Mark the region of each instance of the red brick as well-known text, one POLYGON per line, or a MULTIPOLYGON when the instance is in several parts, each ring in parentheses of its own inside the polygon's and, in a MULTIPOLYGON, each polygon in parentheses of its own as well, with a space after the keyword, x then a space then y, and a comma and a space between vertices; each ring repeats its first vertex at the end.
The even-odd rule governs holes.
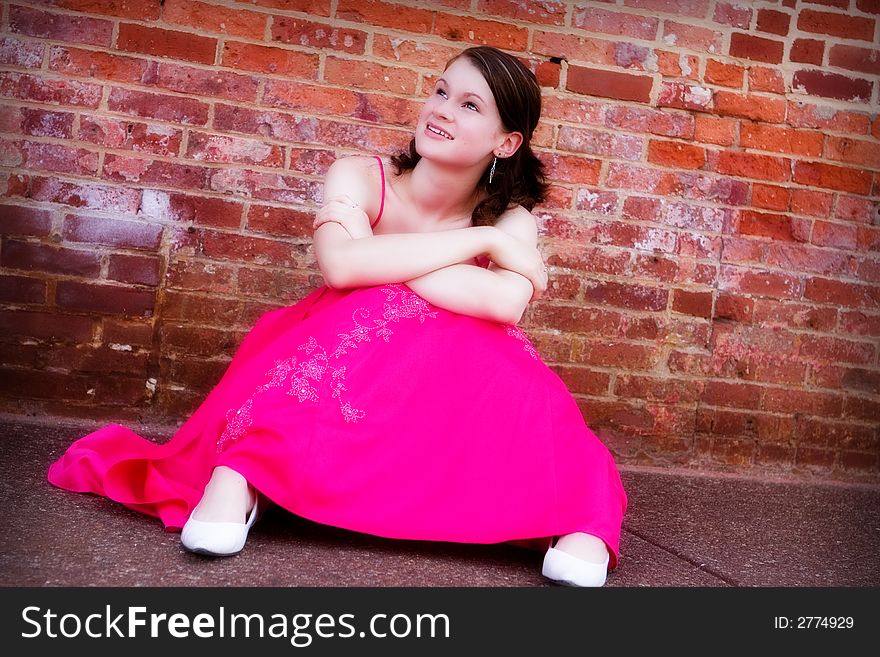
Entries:
MULTIPOLYGON (((838 251, 813 247, 804 242, 792 243, 778 241, 768 245, 765 256, 761 253, 758 260, 765 261, 769 265, 774 265, 789 271, 810 272, 825 275, 850 276, 851 267, 851 255, 838 251)), ((809 226, 801 221, 802 231, 805 240, 809 230, 809 226)))
POLYGON ((162 20, 167 23, 175 24, 197 28, 202 31, 209 31, 261 40, 264 36, 267 19, 267 14, 247 11, 240 7, 230 8, 219 6, 215 3, 197 2, 190 0, 165 0, 163 4, 162 20))
POLYGON ((581 129, 565 126, 560 129, 558 140, 558 148, 562 150, 589 154, 593 155, 614 156, 622 159, 639 160, 641 156, 644 140, 636 136, 589 129, 581 129))
POLYGON ((526 50, 528 38, 528 29, 503 22, 479 20, 468 16, 460 16, 441 12, 436 14, 432 33, 448 40, 467 42, 479 45, 486 45, 507 50, 520 52, 526 50))
POLYGON ((829 55, 829 64, 833 66, 875 75, 880 75, 880 51, 840 44, 832 45, 829 55))
POLYGON ((208 117, 208 105, 196 99, 142 92, 118 88, 112 88, 108 100, 108 110, 138 116, 192 125, 206 125, 208 117))
POLYGON ((757 30, 763 32, 784 36, 788 35, 790 23, 791 15, 787 13, 770 9, 758 9, 757 30))
POLYGON ((289 76, 306 79, 316 79, 319 65, 319 55, 299 52, 287 49, 230 41, 226 41, 223 46, 222 57, 222 65, 237 69, 289 76))
POLYGON ((329 24, 316 23, 286 16, 274 16, 271 28, 271 40, 277 42, 288 43, 315 49, 338 50, 351 54, 364 54, 367 34, 363 31, 346 28, 335 28, 329 24))
POLYGON ((723 116, 734 116, 772 123, 779 123, 784 120, 786 107, 785 101, 750 95, 735 94, 731 92, 718 91, 715 93, 714 106, 716 114, 723 116))
POLYGON ((198 161, 230 163, 237 162, 252 164, 258 164, 269 167, 279 167, 284 165, 284 153, 280 146, 270 144, 260 140, 239 138, 196 132, 192 132, 189 137, 186 157, 198 161))
POLYGON ((104 211, 124 212, 133 213, 137 210, 141 196, 141 191, 136 189, 130 189, 92 184, 82 184, 60 180, 56 178, 49 178, 34 176, 30 182, 29 198, 35 201, 44 201, 104 211))
POLYGON ((145 80, 149 64, 146 60, 94 51, 56 46, 52 46, 49 52, 49 68, 54 71, 63 73, 67 75, 113 80, 114 81, 139 83, 145 80))
POLYGON ((572 27, 590 32, 622 36, 649 41, 653 41, 658 34, 659 19, 652 16, 642 16, 615 11, 606 10, 596 7, 585 7, 575 6, 572 15, 572 27))
POLYGON ((158 63, 148 76, 145 82, 155 86, 191 95, 214 96, 232 100, 253 102, 256 98, 259 81, 255 77, 213 70, 205 70, 197 68, 167 63, 158 63))
POLYGON ((717 31, 702 27, 666 20, 663 29, 663 41, 668 44, 695 51, 720 54, 722 42, 722 33, 717 31))
POLYGON ((67 215, 64 220, 63 236, 65 240, 133 249, 158 249, 161 240, 163 226, 152 224, 108 218, 73 215, 67 215))
POLYGON ((880 203, 861 197, 854 197, 842 195, 838 195, 838 200, 835 213, 835 217, 850 221, 857 223, 871 224, 875 222, 875 219, 880 218, 880 203))
MULTIPOLYGON (((824 308, 806 304, 798 304, 794 303, 783 306, 772 300, 756 300, 753 321, 760 324, 782 324, 790 328, 803 329, 824 332, 833 332, 837 324, 837 310, 833 308, 824 308)), ((798 249, 814 253, 820 250, 803 245, 795 246, 784 245, 785 250, 792 251, 798 249)), ((768 261, 768 264, 776 264, 775 261, 768 261)))
POLYGON ((605 281, 593 280, 583 282, 582 287, 583 298, 585 303, 590 304, 594 303, 626 308, 633 310, 658 311, 666 309, 669 291, 665 289, 633 284, 621 283, 613 281, 605 281))
POLYGON ((822 336, 805 334, 801 338, 799 355, 808 358, 814 358, 822 361, 840 363, 845 362, 852 363, 871 364, 876 354, 876 347, 869 343, 822 336))
POLYGON ((165 302, 162 315, 165 320, 183 320, 190 322, 209 324, 214 324, 225 328, 229 328, 241 324, 242 306, 241 302, 237 300, 219 298, 215 296, 189 294, 168 290, 165 295, 165 302))
POLYGON ((727 150, 720 152, 716 168, 716 172, 755 179, 783 182, 790 179, 790 160, 769 156, 727 150))
MULTIPOLYGON (((480 0, 477 6, 477 11, 484 14, 537 24, 564 25, 567 4, 560 0, 553 0, 537 3, 523 3, 512 0, 480 0)), ((346 0, 350 3, 354 0, 346 0)))
POLYGON ((714 22, 743 29, 749 29, 751 24, 752 10, 746 5, 730 3, 718 2, 715 6, 713 17, 714 22))
POLYGON ((815 64, 821 66, 823 62, 825 41, 812 39, 798 38, 793 41, 789 57, 792 62, 815 64))
POLYGON ((605 126, 609 128, 620 129, 630 132, 635 132, 690 139, 694 137, 694 117, 689 115, 685 116, 648 108, 625 106, 609 106, 605 113, 605 126))
POLYGON ((832 199, 832 194, 810 190, 797 189, 793 189, 792 194, 791 211, 797 213, 811 216, 826 217, 830 214, 832 199))
POLYGON ((729 383, 720 381, 706 380, 702 397, 700 401, 707 404, 728 407, 748 408, 759 409, 762 387, 741 382, 729 383))
POLYGON ((47 0, 52 4, 60 8, 93 14, 107 15, 138 20, 157 20, 160 14, 161 0, 47 0))
POLYGON ((834 109, 824 105, 818 105, 801 102, 789 102, 786 118, 786 123, 794 127, 817 128, 859 134, 866 134, 870 128, 870 120, 865 114, 861 113, 834 109))
MULTIPOLYGON (((397 4, 393 4, 379 0, 339 0, 336 12, 336 18, 342 20, 363 23, 370 26, 381 26, 419 34, 425 34, 430 32, 434 19, 435 13, 429 10, 397 4)), ((492 7, 481 6, 481 13, 491 13, 492 7)))
POLYGON ((740 146, 747 148, 818 157, 822 154, 823 141, 824 137, 822 133, 804 130, 794 130, 760 123, 742 122, 740 130, 740 146))
POLYGON ((193 291, 203 291, 218 294, 233 294, 236 290, 236 268, 216 262, 203 262, 177 259, 169 266, 166 278, 166 285, 171 288, 193 291))
POLYGON ((784 46, 783 42, 756 36, 733 32, 730 37, 729 56, 774 64, 778 64, 782 62, 784 46))
POLYGON ((749 210, 742 210, 740 216, 738 231, 741 235, 750 235, 764 237, 777 240, 802 242, 807 240, 809 233, 809 222, 784 215, 756 212, 749 210))
POLYGON ((804 294, 804 299, 820 303, 830 303, 840 306, 856 308, 880 306, 880 293, 875 286, 864 285, 836 280, 815 277, 807 279, 804 294))
POLYGON ((708 0, 627 0, 626 5, 631 7, 699 18, 703 18, 707 15, 709 3, 708 0))
POLYGON ((63 280, 57 282, 56 293, 56 302, 59 307, 113 314, 151 316, 153 311, 155 291, 133 289, 126 286, 102 285, 95 285, 63 280))
POLYGON ((102 89, 100 85, 83 83, 75 81, 57 80, 48 80, 32 75, 9 72, 0 72, 0 95, 29 101, 86 107, 96 109, 101 99, 102 89))
POLYGON ((172 157, 178 155, 182 138, 182 131, 166 125, 137 123, 102 117, 88 117, 82 116, 80 122, 80 128, 77 138, 81 140, 111 148, 120 148, 172 157))
POLYGON ((880 4, 878 4, 877 0, 856 0, 856 7, 861 11, 865 13, 880 14, 880 4))
POLYGON ((808 162, 800 161, 795 163, 794 181, 801 184, 835 190, 849 192, 857 194, 869 194, 871 187, 871 173, 867 171, 825 164, 820 162, 808 162))
POLYGON ((116 343, 125 346, 141 346, 148 347, 152 344, 153 328, 149 320, 145 322, 139 321, 116 320, 107 318, 102 322, 103 330, 103 342, 112 348, 116 343))
POLYGON ((327 82, 344 86, 354 86, 407 95, 415 94, 418 75, 416 71, 398 67, 391 67, 369 62, 346 60, 333 57, 326 57, 324 77, 327 82))
POLYGON ((0 275, 0 301, 14 303, 19 303, 44 304, 46 300, 46 281, 38 279, 21 276, 7 275, 0 275))
POLYGON ((880 169, 880 149, 875 141, 860 140, 830 135, 826 139, 825 158, 832 160, 862 165, 866 168, 880 169))
MULTIPOLYGON (((880 315, 870 315, 856 311, 840 313, 840 333, 858 336, 880 336, 880 315)), ((858 388, 865 391, 880 390, 877 382, 880 377, 880 372, 867 370, 853 370, 844 377, 841 384, 854 389, 858 388)))
POLYGON ((572 184, 579 184, 598 185, 601 167, 601 161, 596 159, 589 159, 577 156, 570 156, 554 154, 542 154, 542 160, 546 168, 546 176, 550 180, 572 184))
POLYGON ((788 211, 790 203, 790 191, 787 187, 766 185, 754 183, 752 187, 752 202, 755 207, 784 212, 788 211))
POLYGON ((712 302, 713 296, 712 292, 703 292, 688 290, 674 289, 673 293, 672 308, 674 312, 685 314, 697 317, 710 318, 711 314, 712 302))
POLYGON ((785 82, 782 73, 775 68, 753 66, 749 70, 748 75, 749 91, 762 91, 781 94, 785 93, 785 82))
POLYGON ((188 32, 177 31, 128 23, 120 23, 116 46, 119 50, 163 57, 167 57, 205 64, 213 64, 215 59, 217 40, 213 38, 205 37, 188 32))
POLYGON ((42 312, 12 311, 0 310, 0 336, 8 337, 21 336, 45 340, 69 340, 80 343, 89 341, 92 336, 92 319, 88 317, 62 314, 55 312, 42 312))
POLYGON ((326 17, 330 15, 330 0, 241 0, 263 7, 283 9, 289 11, 294 11, 326 17))
POLYGON ((873 85, 871 81, 838 74, 812 70, 802 70, 794 73, 792 81, 792 88, 801 93, 854 102, 869 102, 873 91, 873 85))
POLYGON ((857 226, 837 224, 832 222, 816 221, 811 238, 811 242, 819 246, 823 246, 854 250, 858 247, 857 238, 857 226))
POLYGON ((801 9, 798 14, 797 28, 802 31, 819 34, 825 34, 847 39, 858 39, 868 41, 873 41, 875 20, 870 18, 818 11, 809 9, 801 9))
POLYGON ((335 153, 328 150, 290 147, 290 170, 314 176, 323 177, 336 158, 335 153))
POLYGON ((587 364, 608 367, 620 367, 629 370, 649 370, 655 366, 659 355, 655 349, 641 345, 622 341, 603 340, 601 341, 585 341, 583 351, 576 359, 577 363, 587 364))
POLYGON ((55 112, 39 109, 21 108, 22 118, 21 128, 23 133, 28 135, 66 139, 71 138, 74 113, 64 112, 55 112))
POLYGON ((236 228, 241 227, 242 205, 236 202, 218 198, 211 198, 178 193, 172 193, 156 190, 145 190, 141 211, 145 216, 161 220, 169 220, 181 223, 192 223, 197 225, 236 228))
POLYGON ((257 205, 252 205, 247 216, 247 227, 253 230, 266 232, 272 234, 299 237, 308 237, 313 233, 311 225, 314 218, 312 212, 304 212, 291 209, 257 205))
POLYGON ((24 242, 6 239, 2 246, 2 260, 4 268, 24 270, 35 270, 53 273, 89 277, 96 277, 100 274, 101 262, 101 257, 99 253, 72 249, 52 247, 47 245, 24 242))
POLYGON ((161 263, 159 257, 149 257, 124 254, 110 254, 107 279, 123 282, 143 285, 158 286, 161 263))
POLYGON ((88 17, 55 14, 26 7, 11 5, 9 9, 9 28, 11 32, 56 41, 62 41, 107 47, 111 44, 113 26, 112 22, 88 17))
POLYGON ((741 89, 743 85, 744 73, 745 69, 741 66, 733 64, 727 64, 713 59, 709 59, 706 64, 706 69, 704 79, 708 83, 741 89))
POLYGON ((427 43, 420 39, 407 39, 400 35, 390 36, 377 33, 373 35, 373 55, 394 62, 400 65, 411 65, 435 71, 443 70, 446 62, 459 53, 461 49, 434 43, 427 43))
POLYGON ((567 90, 577 93, 588 95, 647 103, 650 99, 650 95, 653 81, 650 77, 627 74, 575 66, 570 66, 568 73, 567 90))
POLYGON ((14 66, 24 68, 40 68, 43 58, 44 46, 42 43, 25 41, 10 37, 0 38, 0 65, 9 66, 14 66))
POLYGON ((661 86, 660 93, 657 102, 657 107, 671 107, 675 108, 702 111, 710 111, 713 101, 713 91, 701 86, 678 83, 671 83, 663 82, 661 86))
MULTIPOLYGON (((617 209, 618 201, 617 195, 611 192, 607 192, 600 190, 582 187, 577 191, 576 206, 576 210, 597 215, 608 216, 613 216, 617 209)), ((599 161, 592 162, 592 172, 588 169, 583 172, 578 175, 583 178, 588 178, 592 176, 598 177, 599 161)))
POLYGON ((689 169, 699 169, 705 165, 706 157, 705 149, 687 143, 651 139, 648 149, 648 161, 661 166, 689 169))
POLYGON ((171 323, 163 323, 160 328, 160 332, 163 348, 176 353, 210 356, 221 354, 231 357, 237 346, 236 332, 204 327, 197 327, 186 325, 175 325, 171 323))
POLYGON ((52 222, 49 210, 3 203, 0 206, 0 215, 2 215, 2 222, 0 222, 0 235, 18 235, 47 236, 50 231, 52 222))
POLYGON ((171 186, 184 189, 202 189, 206 188, 209 172, 206 168, 184 163, 169 162, 108 154, 105 158, 103 169, 103 178, 113 181, 151 185, 157 184, 171 186))
POLYGON ((732 119, 718 118, 706 115, 695 115, 695 140, 702 143, 708 143, 726 146, 730 146, 736 143, 737 137, 737 121, 732 119))
POLYGON ((210 180, 210 190, 223 194, 231 194, 280 203, 302 204, 305 199, 311 199, 320 204, 322 185, 319 181, 308 181, 297 177, 274 172, 270 173, 238 168, 227 167, 214 170, 210 180))
POLYGON ((282 267, 289 267, 297 265, 291 245, 287 243, 258 237, 219 233, 211 231, 204 231, 200 244, 202 248, 202 254, 207 257, 228 260, 238 262, 253 262, 257 264, 271 264, 282 267))

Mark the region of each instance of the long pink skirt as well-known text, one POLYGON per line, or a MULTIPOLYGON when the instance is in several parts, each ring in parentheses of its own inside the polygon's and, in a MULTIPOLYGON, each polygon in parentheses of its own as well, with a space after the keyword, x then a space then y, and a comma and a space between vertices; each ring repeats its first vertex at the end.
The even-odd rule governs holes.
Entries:
POLYGON ((618 564, 621 523, 628 502, 613 457, 587 425, 564 383, 542 360, 521 329, 452 312, 430 304, 403 283, 339 291, 323 285, 296 304, 263 314, 242 342, 220 382, 171 440, 160 445, 113 423, 78 440, 49 469, 48 480, 57 487, 105 496, 137 511, 159 517, 168 530, 180 530, 200 498, 215 466, 225 465, 242 474, 254 487, 290 512, 320 523, 390 538, 479 543, 510 542, 534 549, 546 549, 551 537, 581 531, 601 537, 611 550, 610 569, 618 564))

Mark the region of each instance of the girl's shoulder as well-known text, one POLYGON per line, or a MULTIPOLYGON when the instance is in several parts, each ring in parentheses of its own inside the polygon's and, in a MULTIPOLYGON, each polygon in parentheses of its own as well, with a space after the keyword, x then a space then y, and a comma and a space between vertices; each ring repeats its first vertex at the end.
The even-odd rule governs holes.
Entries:
POLYGON ((375 156, 363 155, 347 155, 338 158, 331 164, 325 176, 325 202, 327 198, 326 192, 329 187, 337 194, 342 193, 354 200, 368 215, 372 224, 378 215, 382 203, 383 193, 383 182, 385 162, 381 162, 375 156))

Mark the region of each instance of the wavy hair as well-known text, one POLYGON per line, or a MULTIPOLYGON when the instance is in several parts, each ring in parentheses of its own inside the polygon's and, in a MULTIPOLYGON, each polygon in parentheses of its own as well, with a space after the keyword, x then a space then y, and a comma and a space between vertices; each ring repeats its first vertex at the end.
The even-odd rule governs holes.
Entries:
MULTIPOLYGON (((493 95, 505 132, 519 131, 523 136, 523 143, 510 158, 498 158, 491 186, 489 182, 489 167, 477 183, 489 196, 472 211, 473 225, 493 225, 511 204, 518 204, 529 210, 546 198, 549 185, 545 181, 544 165, 532 151, 530 141, 541 115, 541 92, 535 75, 515 57, 492 47, 480 46, 466 49, 448 61, 444 70, 461 57, 467 58, 483 75, 493 95)), ((421 157, 416 151, 414 137, 410 142, 408 149, 390 157, 398 175, 414 168, 421 157)))

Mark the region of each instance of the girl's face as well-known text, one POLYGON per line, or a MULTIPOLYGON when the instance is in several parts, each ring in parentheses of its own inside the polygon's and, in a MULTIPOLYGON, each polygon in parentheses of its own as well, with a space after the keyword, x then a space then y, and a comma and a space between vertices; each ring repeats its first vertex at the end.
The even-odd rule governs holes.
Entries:
POLYGON ((423 157, 440 162, 462 166, 487 166, 494 154, 512 154, 505 146, 506 135, 491 90, 479 70, 464 56, 451 63, 437 81, 431 95, 424 104, 418 120, 415 136, 417 152, 423 157))

